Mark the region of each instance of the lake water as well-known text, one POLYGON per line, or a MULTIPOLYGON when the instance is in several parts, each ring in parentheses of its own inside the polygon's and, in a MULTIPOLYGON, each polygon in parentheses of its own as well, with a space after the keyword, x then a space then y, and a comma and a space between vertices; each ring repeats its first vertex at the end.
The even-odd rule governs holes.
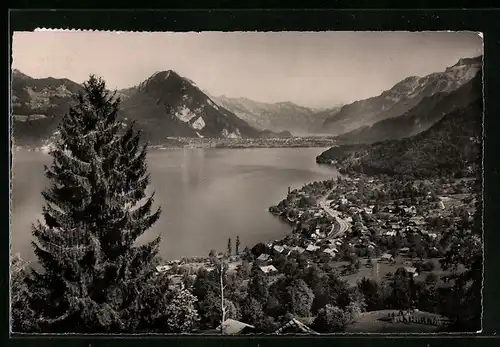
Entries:
MULTIPOLYGON (((141 238, 148 241, 161 233, 162 239, 160 254, 164 259, 177 259, 183 256, 209 255, 209 250, 226 251, 228 237, 233 239, 233 250, 236 236, 240 236, 242 247, 283 237, 292 229, 268 212, 268 208, 286 196, 288 185, 295 189, 311 181, 336 177, 337 173, 334 168, 317 165, 314 158, 325 148, 267 148, 263 149, 183 149, 150 151, 148 159, 148 165, 152 181, 151 188, 156 191, 156 203, 161 205, 163 212, 159 221, 141 238)), ((31 246, 31 224, 41 217, 42 198, 40 193, 47 184, 42 167, 51 163, 51 156, 38 152, 16 151, 13 155, 13 180, 11 210, 11 243, 13 252, 19 252, 25 260, 33 260, 34 256, 31 246)))

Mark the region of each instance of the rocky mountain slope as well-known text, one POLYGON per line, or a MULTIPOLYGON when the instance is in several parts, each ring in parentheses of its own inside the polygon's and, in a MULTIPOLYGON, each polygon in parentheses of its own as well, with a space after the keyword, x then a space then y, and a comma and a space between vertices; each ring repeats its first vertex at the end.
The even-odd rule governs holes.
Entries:
POLYGON ((175 72, 170 70, 156 73, 143 82, 122 101, 122 115, 126 121, 135 120, 140 124, 149 140, 153 143, 160 143, 168 137, 178 136, 183 137, 221 137, 225 138, 258 137, 260 132, 228 110, 217 105, 190 80, 180 76, 175 72))
POLYGON ((318 163, 329 163, 334 162, 342 172, 363 172, 367 174, 394 174, 418 178, 455 175, 461 176, 477 173, 481 166, 481 150, 483 103, 482 98, 477 98, 466 106, 454 110, 443 117, 428 129, 414 136, 398 140, 389 140, 370 144, 340 146, 329 149, 316 158, 318 163))
POLYGON ((268 103, 259 102, 246 98, 233 98, 225 96, 219 96, 212 99, 219 105, 229 110, 254 127, 262 130, 267 129, 278 132, 287 130, 297 135, 303 135, 312 133, 316 129, 320 128, 329 113, 325 112, 318 112, 317 110, 306 107, 300 106, 290 102, 268 103))
MULTIPOLYGON (((124 123, 135 121, 145 134, 145 139, 154 144, 163 143, 169 137, 203 137, 230 138, 291 136, 285 132, 278 134, 268 131, 257 130, 231 112, 215 103, 190 80, 182 77, 170 70, 156 73, 138 86, 118 91, 117 95, 122 98, 120 117, 124 123)), ((56 79, 52 78, 34 79, 14 69, 12 77, 12 92, 13 136, 16 145, 39 146, 53 136, 61 118, 69 109, 75 95, 82 87, 78 84, 66 79, 56 79)))
POLYGON ((369 126, 379 121, 390 118, 401 116, 417 105, 423 98, 430 97, 437 93, 448 93, 455 90, 472 79, 482 67, 482 56, 474 58, 460 59, 456 64, 448 68, 443 72, 436 72, 423 77, 411 76, 398 83, 390 89, 382 93, 378 96, 356 102, 343 106, 338 113, 335 113, 326 118, 323 124, 323 131, 336 135, 344 134, 363 126, 369 126))
POLYGON ((13 130, 13 136, 15 144, 27 145, 31 146, 38 145, 44 140, 48 139, 55 131, 60 120, 62 114, 68 112, 70 105, 73 101, 73 95, 77 93, 82 88, 79 84, 67 79, 46 78, 36 79, 28 76, 17 70, 12 71, 11 87, 12 99, 11 106, 13 130))
POLYGON ((428 97, 424 97, 417 105, 399 117, 395 117, 382 120, 370 126, 365 126, 341 135, 336 138, 341 143, 369 143, 392 139, 398 139, 412 136, 427 129, 438 121, 445 115, 455 110, 466 106, 479 98, 482 98, 482 74, 478 73, 473 79, 467 82, 456 90, 449 92, 439 92, 428 97))

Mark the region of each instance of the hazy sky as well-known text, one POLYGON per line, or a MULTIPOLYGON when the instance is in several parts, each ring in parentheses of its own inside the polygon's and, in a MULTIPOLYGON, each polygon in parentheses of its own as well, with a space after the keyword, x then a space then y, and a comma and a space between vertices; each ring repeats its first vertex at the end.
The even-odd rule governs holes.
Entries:
POLYGON ((263 32, 141 33, 84 32, 16 32, 13 38, 13 67, 32 77, 65 77, 81 83, 92 73, 102 76, 111 88, 123 88, 136 85, 157 71, 171 69, 196 82, 199 87, 214 95, 241 96, 264 102, 290 101, 310 107, 326 107, 374 96, 410 75, 423 75, 442 70, 456 63, 459 58, 476 56, 483 53, 482 40, 478 34, 469 32, 263 32))

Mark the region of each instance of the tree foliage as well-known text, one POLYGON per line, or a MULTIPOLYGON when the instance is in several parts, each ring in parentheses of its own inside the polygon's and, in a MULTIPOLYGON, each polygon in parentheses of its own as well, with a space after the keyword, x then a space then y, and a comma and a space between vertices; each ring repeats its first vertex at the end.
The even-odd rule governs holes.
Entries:
POLYGON ((38 327, 44 332, 135 332, 140 324, 135 317, 142 304, 142 297, 154 273, 153 260, 158 251, 160 238, 141 245, 136 245, 136 240, 159 219, 161 210, 152 211, 153 197, 145 194, 150 181, 146 163, 147 146, 140 143, 140 133, 131 125, 122 132, 122 125, 118 120, 119 100, 107 90, 103 80, 92 76, 85 84, 77 99, 78 103, 63 118, 59 128, 60 137, 50 155, 54 158, 51 167, 46 169, 46 175, 50 182, 49 187, 41 193, 46 201, 42 211, 43 221, 33 225, 34 251, 43 270, 37 271, 33 270, 28 282, 32 294, 29 305, 37 314, 38 327))

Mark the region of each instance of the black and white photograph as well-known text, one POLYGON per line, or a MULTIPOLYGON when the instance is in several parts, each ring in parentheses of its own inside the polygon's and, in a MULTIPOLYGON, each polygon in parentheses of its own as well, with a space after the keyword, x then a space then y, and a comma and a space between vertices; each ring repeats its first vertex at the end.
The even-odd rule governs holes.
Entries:
POLYGON ((163 32, 128 32, 38 29, 13 33, 10 81, 11 170, 10 225, 10 322, 12 334, 91 334, 293 335, 414 333, 418 334, 479 333, 482 329, 483 250, 483 35, 473 31, 163 32))

